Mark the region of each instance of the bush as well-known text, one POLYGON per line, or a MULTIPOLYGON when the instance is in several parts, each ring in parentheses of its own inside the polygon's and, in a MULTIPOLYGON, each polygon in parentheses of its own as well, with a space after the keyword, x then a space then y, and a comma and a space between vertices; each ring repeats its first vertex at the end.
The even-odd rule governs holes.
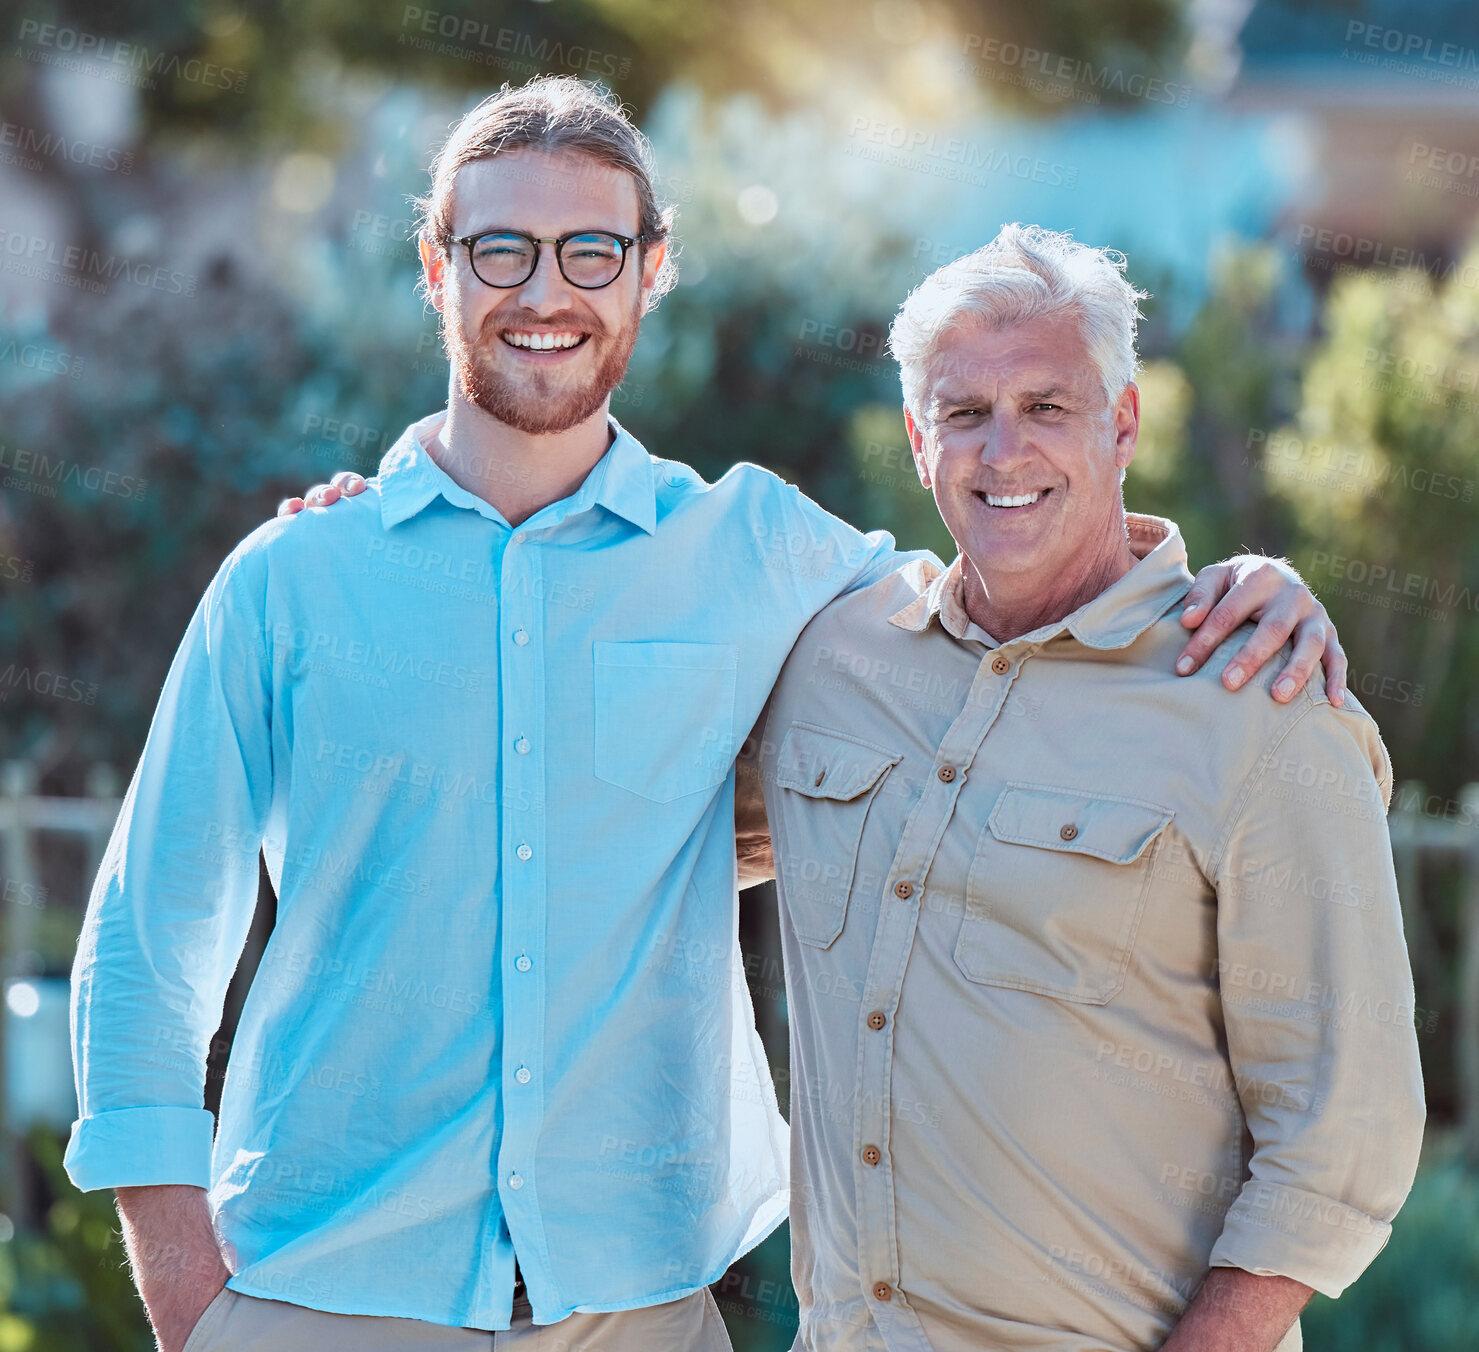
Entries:
POLYGON ((1420 1171, 1409 1199, 1395 1223, 1390 1242, 1363 1276, 1336 1301, 1317 1295, 1302 1318, 1307 1352, 1472 1352, 1479 1342, 1479 1175, 1454 1158, 1430 1162, 1420 1171))

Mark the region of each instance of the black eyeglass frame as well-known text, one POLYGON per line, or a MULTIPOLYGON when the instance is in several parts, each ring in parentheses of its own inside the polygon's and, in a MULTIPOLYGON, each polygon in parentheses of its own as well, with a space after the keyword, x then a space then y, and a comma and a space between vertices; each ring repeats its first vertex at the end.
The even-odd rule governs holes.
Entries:
POLYGON ((603 289, 618 280, 624 271, 626 257, 633 246, 653 242, 656 237, 647 235, 632 237, 606 230, 585 229, 571 232, 559 237, 535 237, 526 232, 510 229, 493 229, 462 237, 447 237, 444 243, 462 245, 467 249, 470 268, 480 283, 495 289, 511 289, 525 284, 538 270, 543 244, 548 243, 554 245, 557 267, 565 281, 578 289, 589 290, 603 289), (514 236, 530 242, 535 250, 528 273, 516 282, 499 284, 487 282, 478 271, 473 256, 474 245, 480 240, 492 236, 514 236), (570 240, 592 235, 599 235, 614 239, 621 245, 620 262, 617 271, 608 281, 594 285, 581 284, 568 276, 563 265, 563 249, 570 240))

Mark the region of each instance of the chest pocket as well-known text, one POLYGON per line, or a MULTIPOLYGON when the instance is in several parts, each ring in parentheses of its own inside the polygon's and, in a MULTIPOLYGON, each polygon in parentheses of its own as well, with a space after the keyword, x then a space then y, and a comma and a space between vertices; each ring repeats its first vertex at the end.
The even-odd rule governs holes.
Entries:
POLYGON ((799 940, 825 949, 840 935, 853 889, 863 829, 870 809, 889 771, 902 756, 843 734, 797 722, 788 730, 777 755, 774 780, 779 791, 779 864, 782 905, 799 940))
POLYGON ((1175 814, 1169 809, 1133 799, 1071 789, 1012 783, 1003 790, 980 837, 967 881, 965 913, 953 957, 969 980, 1091 1004, 1106 1004, 1121 990, 1165 829, 1175 814))
POLYGON ((659 803, 714 787, 725 780, 737 752, 734 718, 738 648, 734 645, 681 642, 596 642, 594 647, 594 772, 597 778, 659 803))

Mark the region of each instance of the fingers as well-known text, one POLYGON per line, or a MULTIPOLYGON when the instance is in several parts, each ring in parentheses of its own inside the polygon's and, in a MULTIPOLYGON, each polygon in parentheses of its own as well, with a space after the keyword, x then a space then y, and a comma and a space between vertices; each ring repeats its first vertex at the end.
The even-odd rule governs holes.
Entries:
POLYGON ((1334 707, 1342 707, 1345 695, 1348 667, 1347 658, 1332 623, 1328 628, 1328 635, 1324 656, 1327 698, 1334 707))
POLYGON ((299 513, 306 507, 330 506, 344 496, 355 496, 363 492, 368 486, 364 476, 352 471, 338 471, 329 483, 312 486, 303 496, 285 499, 278 505, 277 516, 287 516, 299 513))
MULTIPOLYGON (((1233 568, 1227 563, 1218 563, 1203 568, 1197 575, 1183 602, 1181 621, 1184 626, 1194 629, 1205 617, 1206 613, 1226 592, 1231 582, 1233 568)), ((1196 669, 1189 666, 1188 671, 1196 669)))
POLYGON ((1323 620, 1307 620, 1297 628, 1293 652, 1272 687, 1272 694, 1277 702, 1286 703, 1302 690, 1315 671, 1326 649, 1327 634, 1331 632, 1323 620))
POLYGON ((1338 708, 1343 703, 1347 670, 1345 655, 1328 614, 1297 574, 1280 560, 1241 558, 1201 570, 1183 605, 1182 624, 1196 630, 1175 664, 1178 674, 1191 674, 1234 631, 1249 619, 1258 619, 1257 627, 1224 668, 1222 679, 1228 689, 1237 690, 1278 652, 1293 635, 1294 649, 1271 689, 1275 699, 1284 704, 1301 691, 1323 659, 1328 699, 1338 708))
MULTIPOLYGON (((1286 604, 1265 607, 1254 631, 1233 657, 1223 673, 1223 684, 1229 689, 1237 689, 1274 657, 1301 625, 1301 617, 1293 606, 1286 604)), ((1303 685, 1324 647, 1324 628, 1321 622, 1313 629, 1315 646, 1313 655, 1298 682, 1284 697, 1291 698, 1303 685)), ((1250 618, 1244 606, 1230 611, 1233 628, 1250 618)), ((1238 587, 1225 600, 1230 606, 1238 592, 1238 587)), ((1246 601, 1246 597, 1237 597, 1240 602, 1246 601)))
MULTIPOLYGON (((1175 667, 1178 674, 1186 675, 1198 670, 1215 649, 1247 619, 1256 605, 1249 605, 1248 583, 1238 581, 1211 609, 1184 647, 1175 667)), ((1243 670, 1229 687, 1235 689, 1246 678, 1247 672, 1243 670)), ((1234 667, 1230 666, 1224 674, 1224 683, 1228 684, 1228 676, 1234 672, 1234 667)), ((1293 628, 1291 620, 1284 636, 1293 628)))

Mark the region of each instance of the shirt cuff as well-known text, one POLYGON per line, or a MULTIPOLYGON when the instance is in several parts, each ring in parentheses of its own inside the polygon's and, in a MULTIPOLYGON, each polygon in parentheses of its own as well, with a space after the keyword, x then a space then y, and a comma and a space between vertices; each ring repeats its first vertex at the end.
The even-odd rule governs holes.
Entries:
POLYGON ((1392 1230, 1389 1225, 1343 1203, 1302 1189, 1255 1179, 1247 1182, 1227 1213, 1223 1230, 1211 1252, 1208 1265, 1237 1267, 1257 1275, 1290 1277, 1329 1297, 1338 1297, 1365 1269, 1386 1244, 1392 1230))
POLYGON ((75 1121, 63 1163, 73 1184, 83 1192, 109 1187, 181 1184, 210 1188, 214 1129, 214 1120, 209 1110, 155 1106, 112 1110, 75 1121))

